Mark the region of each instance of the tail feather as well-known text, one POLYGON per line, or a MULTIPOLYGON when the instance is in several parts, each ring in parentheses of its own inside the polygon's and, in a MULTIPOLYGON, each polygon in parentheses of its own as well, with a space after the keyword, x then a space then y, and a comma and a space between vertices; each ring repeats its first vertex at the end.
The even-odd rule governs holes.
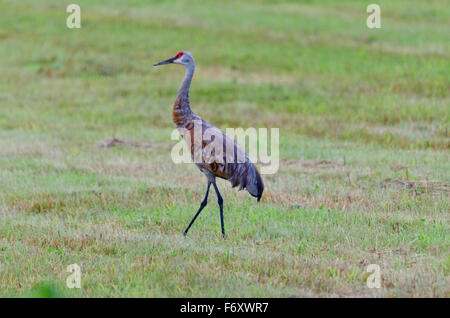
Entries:
POLYGON ((259 202, 263 193, 264 189, 264 184, 262 179, 257 169, 252 162, 246 162, 245 164, 239 165, 238 169, 236 169, 233 175, 229 180, 233 187, 240 185, 239 191, 246 188, 249 194, 257 198, 258 203, 259 202))

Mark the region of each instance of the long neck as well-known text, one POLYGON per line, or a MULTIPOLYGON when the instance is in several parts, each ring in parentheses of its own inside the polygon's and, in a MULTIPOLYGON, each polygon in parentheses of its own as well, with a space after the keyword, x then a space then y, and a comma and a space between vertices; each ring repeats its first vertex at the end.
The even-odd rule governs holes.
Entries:
POLYGON ((178 126, 185 126, 188 115, 192 114, 190 107, 190 102, 189 93, 191 81, 194 73, 195 68, 195 64, 191 64, 186 66, 186 71, 185 76, 182 82, 178 91, 173 110, 173 119, 174 123, 178 126))

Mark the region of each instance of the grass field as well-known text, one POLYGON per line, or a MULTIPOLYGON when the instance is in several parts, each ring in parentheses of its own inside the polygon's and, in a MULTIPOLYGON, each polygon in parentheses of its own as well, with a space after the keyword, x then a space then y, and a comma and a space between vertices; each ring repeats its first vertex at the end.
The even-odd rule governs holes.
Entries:
POLYGON ((66 2, 53 0, 0 0, 0 296, 137 297, 306 297, 415 297, 450 297, 449 217, 450 165, 449 100, 450 82, 449 24, 450 8, 447 1, 380 0, 382 29, 366 28, 366 5, 375 1, 227 1, 225 5, 214 1, 76 0, 81 7, 82 29, 67 29, 66 2), (181 234, 201 202, 205 188, 205 178, 193 164, 174 165, 170 157, 172 124, 171 109, 184 69, 178 66, 155 68, 151 65, 184 49, 193 53, 197 66, 191 93, 192 110, 217 127, 280 127, 280 168, 277 174, 263 176, 267 188, 260 203, 222 181, 217 181, 224 197, 227 240, 221 238, 219 211, 213 191, 206 207, 186 238, 181 234), (67 266, 74 263, 81 265, 82 289, 66 288, 67 266), (381 271, 381 289, 366 287, 367 264, 379 264, 381 271), (104 140, 113 137, 138 142, 137 146, 98 147, 104 140))

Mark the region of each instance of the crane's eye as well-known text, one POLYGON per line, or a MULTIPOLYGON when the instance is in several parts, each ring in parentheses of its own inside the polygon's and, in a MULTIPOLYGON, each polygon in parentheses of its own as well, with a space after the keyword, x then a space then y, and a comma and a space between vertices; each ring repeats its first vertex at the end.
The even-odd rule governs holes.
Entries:
POLYGON ((183 52, 181 52, 177 53, 177 55, 175 56, 175 60, 176 59, 180 58, 183 54, 183 52))

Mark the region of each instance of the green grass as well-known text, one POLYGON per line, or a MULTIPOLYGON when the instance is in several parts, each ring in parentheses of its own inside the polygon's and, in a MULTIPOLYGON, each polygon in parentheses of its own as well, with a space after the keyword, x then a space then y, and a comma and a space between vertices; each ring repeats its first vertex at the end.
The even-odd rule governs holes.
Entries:
POLYGON ((69 31, 65 25, 67 4, 56 0, 0 0, 0 296, 197 297, 285 296, 450 297, 449 216, 450 153, 449 114, 450 63, 448 22, 450 10, 446 1, 380 0, 383 28, 370 31, 366 26, 366 1, 228 1, 224 4, 212 1, 77 1, 82 11, 82 29, 69 31), (193 52, 197 66, 191 93, 193 111, 219 127, 280 127, 280 164, 278 174, 264 176, 266 191, 260 203, 230 187, 229 182, 217 182, 225 200, 226 241, 221 238, 219 212, 214 193, 186 239, 181 234, 200 203, 206 186, 203 175, 192 165, 175 165, 171 160, 171 107, 184 71, 178 66, 155 69, 151 65, 182 50, 193 52), (99 148, 96 144, 110 137, 149 142, 151 148, 127 147, 99 148), (82 266, 82 289, 66 288, 67 266, 74 263, 82 266), (373 263, 381 266, 382 289, 368 289, 366 266, 373 263))

